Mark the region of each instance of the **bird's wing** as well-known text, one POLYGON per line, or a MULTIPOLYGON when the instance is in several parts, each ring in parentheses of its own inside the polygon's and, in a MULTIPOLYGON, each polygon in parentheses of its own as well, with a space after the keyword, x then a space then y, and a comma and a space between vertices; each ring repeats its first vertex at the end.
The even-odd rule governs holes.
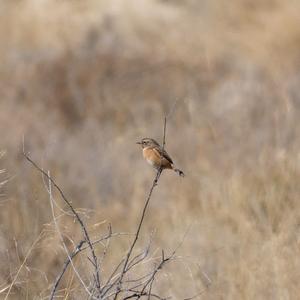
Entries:
POLYGON ((155 147, 153 150, 157 152, 159 155, 159 156, 164 158, 170 162, 172 165, 173 163, 173 161, 172 160, 166 151, 159 147, 155 147))

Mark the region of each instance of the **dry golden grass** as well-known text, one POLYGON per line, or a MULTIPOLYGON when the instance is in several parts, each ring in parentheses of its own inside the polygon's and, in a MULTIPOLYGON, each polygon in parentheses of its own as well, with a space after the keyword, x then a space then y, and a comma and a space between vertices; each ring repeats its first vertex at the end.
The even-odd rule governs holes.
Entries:
MULTIPOLYGON (((238 0, 228 1, 154 1, 141 0, 119 1, 92 0, 62 1, 13 0, 0 3, 0 129, 1 135, 0 150, 6 150, 6 155, 0 159, 1 182, 8 177, 9 181, 0 187, 1 200, 0 253, 0 299, 4 298, 11 283, 16 278, 8 299, 45 299, 49 294, 54 280, 61 269, 65 256, 53 223, 49 202, 41 176, 27 164, 21 154, 23 134, 30 155, 54 176, 86 222, 93 238, 105 233, 109 222, 117 232, 134 232, 154 173, 142 159, 136 140, 145 136, 161 139, 163 115, 180 99, 168 124, 167 148, 178 165, 188 175, 182 180, 170 172, 165 172, 152 198, 138 247, 142 250, 154 229, 151 257, 159 257, 161 249, 172 251, 190 228, 178 253, 179 258, 161 271, 153 289, 163 295, 181 299, 203 292, 197 299, 298 299, 300 279, 299 239, 300 157, 299 153, 300 85, 299 67, 300 39, 300 1, 267 0, 259 1, 238 0)), ((128 235, 113 240, 103 266, 103 272, 107 275, 129 246, 128 235)), ((84 291, 70 268, 61 285, 63 299, 87 299, 84 291)), ((62 215, 58 220, 70 250, 81 238, 80 229, 71 216, 62 215)), ((75 261, 84 278, 89 276, 91 269, 84 254, 75 261)), ((153 260, 140 268, 149 269, 153 260)), ((56 197, 60 207, 66 208, 56 197)))

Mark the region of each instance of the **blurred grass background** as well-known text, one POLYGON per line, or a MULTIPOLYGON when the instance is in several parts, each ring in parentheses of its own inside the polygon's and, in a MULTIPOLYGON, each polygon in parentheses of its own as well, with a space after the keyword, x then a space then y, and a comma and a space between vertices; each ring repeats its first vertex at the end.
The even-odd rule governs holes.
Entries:
MULTIPOLYGON (((162 138, 163 117, 178 99, 178 104, 168 123, 167 148, 177 164, 188 175, 182 180, 171 172, 165 172, 153 196, 143 232, 144 239, 138 246, 142 248, 154 229, 153 256, 159 255, 161 247, 167 251, 175 248, 189 228, 185 241, 178 253, 182 258, 162 271, 155 289, 166 296, 182 299, 204 291, 198 299, 298 299, 300 279, 299 239, 300 187, 299 125, 300 107, 300 2, 295 0, 231 0, 172 1, 164 0, 96 0, 53 1, 47 0, 12 0, 0 2, 0 128, 1 134, 0 149, 7 152, 0 160, 1 182, 8 176, 10 181, 1 187, 0 236, 0 289, 2 298, 33 243, 38 240, 20 273, 8 299, 42 299, 48 296, 55 277, 61 269, 65 256, 54 228, 48 199, 41 176, 21 156, 23 134, 30 155, 53 175, 86 221, 94 239, 105 233, 110 222, 115 231, 133 232, 154 173, 145 163, 135 142, 142 137, 162 138), (205 288, 208 282, 207 275, 211 281, 209 288, 205 288)), ((106 274, 129 246, 129 239, 123 237, 113 241, 103 269, 106 274)), ((62 215, 58 220, 71 250, 73 242, 81 240, 81 230, 71 217, 62 215)), ((65 278, 60 295, 67 299, 85 299, 76 278, 69 272, 65 278)), ((76 262, 86 274, 86 255, 76 262)))

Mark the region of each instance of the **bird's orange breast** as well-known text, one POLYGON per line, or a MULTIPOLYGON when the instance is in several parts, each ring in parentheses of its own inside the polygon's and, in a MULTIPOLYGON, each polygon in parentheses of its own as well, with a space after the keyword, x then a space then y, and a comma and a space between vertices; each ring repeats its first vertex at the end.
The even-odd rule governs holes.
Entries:
POLYGON ((167 159, 160 155, 159 151, 156 149, 151 147, 147 147, 143 149, 143 155, 147 162, 152 165, 156 168, 159 168, 161 165, 163 168, 167 168, 172 169, 172 165, 171 164, 167 159))

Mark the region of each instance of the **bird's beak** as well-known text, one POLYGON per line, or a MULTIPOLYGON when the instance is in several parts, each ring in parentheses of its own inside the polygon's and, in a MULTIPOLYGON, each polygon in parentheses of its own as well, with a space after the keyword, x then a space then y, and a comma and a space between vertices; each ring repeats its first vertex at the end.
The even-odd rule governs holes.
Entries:
POLYGON ((136 144, 143 144, 140 142, 136 142, 136 144))

